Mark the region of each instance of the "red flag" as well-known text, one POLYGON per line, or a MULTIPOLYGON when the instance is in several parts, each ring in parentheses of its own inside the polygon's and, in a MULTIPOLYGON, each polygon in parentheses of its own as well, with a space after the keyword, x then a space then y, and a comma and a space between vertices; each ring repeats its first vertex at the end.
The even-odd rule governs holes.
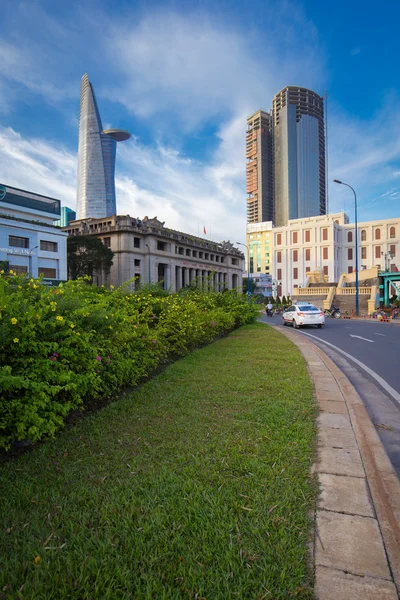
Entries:
POLYGON ((206 232, 206 228, 207 227, 203 226, 204 234, 208 233, 206 232))

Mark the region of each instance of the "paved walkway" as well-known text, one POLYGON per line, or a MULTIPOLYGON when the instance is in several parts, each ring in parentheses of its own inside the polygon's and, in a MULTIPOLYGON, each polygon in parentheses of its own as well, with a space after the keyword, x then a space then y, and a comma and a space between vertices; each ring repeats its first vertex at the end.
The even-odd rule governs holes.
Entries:
POLYGON ((291 339, 299 348, 306 360, 315 389, 316 398, 321 411, 318 420, 318 458, 315 467, 320 488, 320 493, 316 514, 316 531, 313 555, 316 581, 315 590, 317 600, 398 600, 400 588, 400 484, 372 423, 357 393, 346 377, 325 353, 298 333, 279 329, 282 333, 291 339))

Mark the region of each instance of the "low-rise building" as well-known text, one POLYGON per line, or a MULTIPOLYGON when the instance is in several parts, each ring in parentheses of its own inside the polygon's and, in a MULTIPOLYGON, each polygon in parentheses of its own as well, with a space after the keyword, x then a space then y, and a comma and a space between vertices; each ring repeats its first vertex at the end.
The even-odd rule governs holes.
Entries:
MULTIPOLYGON (((273 280, 278 282, 277 295, 292 295, 297 288, 307 285, 310 274, 321 273, 320 281, 327 283, 338 282, 342 273, 352 273, 355 269, 355 230, 354 223, 350 223, 347 214, 341 213, 290 220, 285 227, 273 227, 271 222, 247 225, 247 241, 250 251, 250 266, 252 258, 256 268, 250 270, 272 274, 273 280), (267 263, 263 261, 263 254, 268 252, 264 240, 268 232, 269 268, 267 272, 267 263)), ((358 223, 359 271, 378 266, 378 270, 393 270, 400 269, 400 218, 396 218, 358 223)))
POLYGON ((60 216, 61 204, 60 200, 5 185, 0 185, 0 263, 5 267, 12 270, 18 274, 29 274, 35 278, 42 276, 45 283, 56 283, 67 280, 66 240, 67 234, 53 224, 60 216))
POLYGON ((163 282, 164 288, 174 292, 190 284, 196 279, 217 290, 242 288, 242 273, 244 266, 244 254, 229 242, 218 243, 170 229, 156 218, 150 219, 146 216, 143 220, 125 216, 113 216, 99 219, 89 218, 71 222, 64 230, 69 235, 95 235, 114 252, 113 264, 109 273, 97 273, 95 283, 113 285, 117 287, 130 280, 135 279, 135 284, 163 282))

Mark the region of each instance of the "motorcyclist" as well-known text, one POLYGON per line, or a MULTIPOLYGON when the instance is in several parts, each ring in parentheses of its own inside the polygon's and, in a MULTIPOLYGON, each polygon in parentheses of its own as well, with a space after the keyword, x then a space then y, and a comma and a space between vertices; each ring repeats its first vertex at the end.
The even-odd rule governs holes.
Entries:
POLYGON ((272 318, 272 314, 273 306, 271 302, 269 302, 266 307, 266 312, 267 316, 271 316, 272 318))

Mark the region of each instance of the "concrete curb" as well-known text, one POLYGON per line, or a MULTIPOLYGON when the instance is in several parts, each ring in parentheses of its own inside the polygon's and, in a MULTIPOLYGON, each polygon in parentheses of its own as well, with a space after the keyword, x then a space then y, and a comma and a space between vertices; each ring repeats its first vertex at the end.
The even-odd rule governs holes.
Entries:
POLYGON ((315 592, 317 600, 395 600, 399 598, 400 586, 400 483, 359 395, 348 379, 325 353, 301 334, 286 330, 279 331, 296 344, 305 358, 314 386, 316 398, 321 411, 318 420, 318 459, 315 469, 318 475, 320 490, 316 514, 316 533, 314 551, 315 577, 315 592))

